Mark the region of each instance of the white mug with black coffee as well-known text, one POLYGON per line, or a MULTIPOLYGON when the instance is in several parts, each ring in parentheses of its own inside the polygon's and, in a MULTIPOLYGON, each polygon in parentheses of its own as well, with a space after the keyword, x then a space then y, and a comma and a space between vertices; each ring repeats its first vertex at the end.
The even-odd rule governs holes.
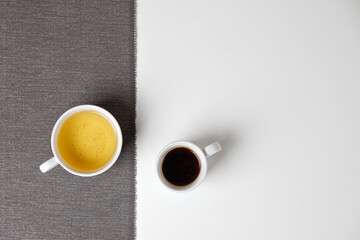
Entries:
POLYGON ((193 189, 201 183, 205 177, 207 172, 207 158, 220 151, 221 147, 219 143, 215 142, 202 149, 193 143, 186 141, 178 141, 169 144, 164 147, 159 154, 157 160, 157 173, 162 183, 170 189, 180 192, 185 192, 193 189))

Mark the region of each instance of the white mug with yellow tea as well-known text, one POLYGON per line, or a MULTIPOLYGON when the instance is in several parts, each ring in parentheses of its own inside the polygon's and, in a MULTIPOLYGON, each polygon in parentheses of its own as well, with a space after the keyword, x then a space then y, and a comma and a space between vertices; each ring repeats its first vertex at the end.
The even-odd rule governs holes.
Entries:
POLYGON ((94 105, 81 105, 72 108, 65 112, 57 121, 53 129, 51 137, 51 146, 54 157, 40 165, 40 170, 44 173, 50 170, 60 164, 64 169, 73 174, 85 177, 94 176, 103 173, 115 163, 118 158, 121 151, 123 141, 120 127, 117 121, 109 112, 102 108, 94 105))

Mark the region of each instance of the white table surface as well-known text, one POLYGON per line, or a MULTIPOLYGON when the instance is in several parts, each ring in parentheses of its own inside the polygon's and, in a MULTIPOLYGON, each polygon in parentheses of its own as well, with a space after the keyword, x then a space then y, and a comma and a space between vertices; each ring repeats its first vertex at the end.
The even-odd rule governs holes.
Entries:
POLYGON ((360 4, 358 0, 272 1, 197 1, 139 0, 137 4, 137 101, 137 239, 171 240, 184 239, 257 239, 292 240, 297 239, 360 240, 360 4), (163 146, 172 141, 181 139, 190 140, 202 146, 217 140, 223 145, 223 152, 209 159, 210 169, 204 182, 194 191, 183 194, 171 192, 161 185, 155 171, 156 156, 163 146))

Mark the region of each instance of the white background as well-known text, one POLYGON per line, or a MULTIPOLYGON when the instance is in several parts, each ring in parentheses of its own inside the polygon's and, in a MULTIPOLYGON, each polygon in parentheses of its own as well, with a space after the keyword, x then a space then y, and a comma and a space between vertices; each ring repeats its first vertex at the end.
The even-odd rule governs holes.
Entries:
POLYGON ((137 239, 171 240, 184 239, 244 239, 260 240, 269 239, 280 240, 297 239, 360 240, 360 2, 356 0, 255 1, 155 0, 139 0, 137 4, 137 73, 137 239), (223 151, 210 159, 210 169, 204 182, 192 192, 181 194, 171 192, 161 185, 154 170, 157 155, 164 145, 172 141, 182 139, 192 141, 202 146, 217 140, 223 145, 223 151))

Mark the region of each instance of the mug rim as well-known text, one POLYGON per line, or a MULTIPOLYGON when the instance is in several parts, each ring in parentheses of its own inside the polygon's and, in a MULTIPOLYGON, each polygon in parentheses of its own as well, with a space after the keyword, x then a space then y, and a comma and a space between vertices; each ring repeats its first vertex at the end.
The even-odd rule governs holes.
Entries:
POLYGON ((175 141, 168 144, 164 146, 158 155, 157 160, 156 171, 157 169, 157 174, 160 180, 167 188, 172 190, 176 192, 187 192, 194 189, 202 182, 206 175, 207 171, 207 159, 203 151, 200 147, 193 143, 189 141, 182 140, 180 141, 175 141), (200 171, 196 179, 191 183, 184 186, 178 186, 173 184, 166 180, 165 176, 163 175, 162 168, 162 164, 167 153, 172 150, 180 147, 184 147, 189 149, 195 153, 199 162, 200 166, 200 171))
POLYGON ((89 177, 98 175, 108 170, 117 160, 120 154, 122 148, 123 140, 122 132, 118 122, 112 114, 103 108, 95 105, 86 104, 84 105, 80 105, 73 107, 69 109, 60 116, 56 122, 53 128, 51 136, 51 145, 52 151, 56 161, 67 171, 72 174, 84 177, 89 177), (74 114, 83 111, 93 111, 99 114, 107 120, 112 126, 116 135, 117 143, 115 152, 110 160, 106 165, 97 170, 89 172, 84 172, 76 170, 68 165, 63 159, 60 154, 58 150, 57 141, 57 137, 63 123, 66 119, 74 114))

